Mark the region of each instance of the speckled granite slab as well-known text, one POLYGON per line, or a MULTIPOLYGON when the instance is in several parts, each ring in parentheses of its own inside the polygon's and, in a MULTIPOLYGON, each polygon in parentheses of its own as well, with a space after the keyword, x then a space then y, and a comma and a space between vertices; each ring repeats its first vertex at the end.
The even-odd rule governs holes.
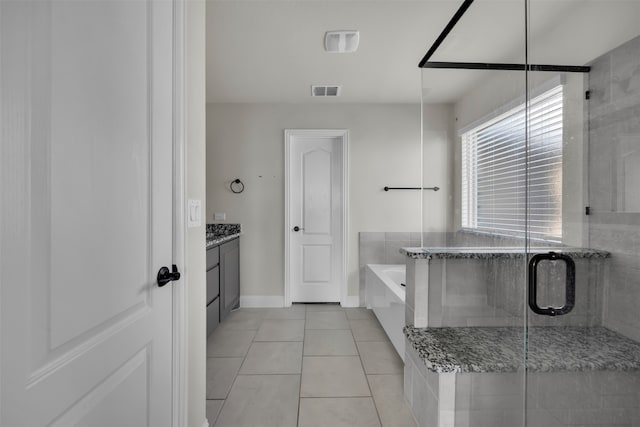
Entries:
POLYGON ((241 235, 241 224, 206 224, 206 247, 208 248, 220 244, 237 237, 241 235))
MULTIPOLYGON (((514 372, 524 370, 524 329, 513 327, 472 327, 414 328, 408 325, 403 331, 414 349, 430 371, 439 373, 452 372, 464 373, 497 372, 514 372)), ((527 363, 528 370, 534 372, 600 371, 632 371, 640 370, 640 344, 603 327, 530 327, 529 332, 527 363)))
MULTIPOLYGON (((524 257, 524 247, 458 247, 417 247, 415 248, 401 248, 399 252, 413 259, 482 259, 505 258, 517 259, 524 257)), ((607 258, 611 255, 609 252, 592 249, 564 247, 543 247, 541 248, 529 248, 529 254, 540 253, 547 253, 552 251, 569 255, 575 258, 607 258)))

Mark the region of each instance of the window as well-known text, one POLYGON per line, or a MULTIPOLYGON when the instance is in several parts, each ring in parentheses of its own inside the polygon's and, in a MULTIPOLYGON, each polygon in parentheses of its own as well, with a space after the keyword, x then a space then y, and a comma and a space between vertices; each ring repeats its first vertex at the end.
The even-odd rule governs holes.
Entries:
POLYGON ((530 101, 529 118, 529 147, 528 160, 525 137, 525 104, 521 105, 462 134, 462 228, 489 233, 525 237, 527 199, 528 207, 529 237, 537 239, 560 241, 562 236, 562 148, 563 126, 563 97, 562 86, 557 86, 530 101), (527 173, 528 177, 528 195, 527 190, 527 173))

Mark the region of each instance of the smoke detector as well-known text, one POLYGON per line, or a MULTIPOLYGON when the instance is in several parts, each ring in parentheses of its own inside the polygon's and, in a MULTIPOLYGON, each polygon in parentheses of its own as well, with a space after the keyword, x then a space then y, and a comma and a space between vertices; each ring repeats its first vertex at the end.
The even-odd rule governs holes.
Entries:
POLYGON ((359 43, 359 31, 330 31, 325 33, 324 45, 327 52, 334 53, 349 53, 354 52, 357 50, 359 43))
POLYGON ((335 97, 340 95, 341 86, 337 85, 311 85, 311 91, 312 97, 335 97))

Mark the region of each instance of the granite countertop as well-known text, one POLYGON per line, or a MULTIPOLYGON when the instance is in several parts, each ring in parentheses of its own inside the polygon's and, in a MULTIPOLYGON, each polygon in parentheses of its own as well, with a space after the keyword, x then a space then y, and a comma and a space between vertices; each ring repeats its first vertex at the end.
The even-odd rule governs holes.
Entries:
MULTIPOLYGON (((524 329, 519 327, 470 327, 416 328, 408 326, 403 329, 408 340, 430 371, 440 373, 516 372, 523 370, 524 329)), ((632 371, 640 370, 640 344, 617 333, 603 327, 529 327, 528 342, 527 367, 530 372, 605 371, 632 371)))
MULTIPOLYGON (((413 259, 481 259, 504 258, 518 259, 524 257, 524 247, 417 247, 415 248, 401 248, 399 252, 413 259)), ((566 254, 576 258, 608 258, 611 253, 604 251, 584 248, 560 247, 549 247, 529 248, 529 254, 555 252, 566 254)))
POLYGON ((221 244, 239 237, 242 233, 240 224, 207 224, 206 229, 206 247, 207 249, 221 244))

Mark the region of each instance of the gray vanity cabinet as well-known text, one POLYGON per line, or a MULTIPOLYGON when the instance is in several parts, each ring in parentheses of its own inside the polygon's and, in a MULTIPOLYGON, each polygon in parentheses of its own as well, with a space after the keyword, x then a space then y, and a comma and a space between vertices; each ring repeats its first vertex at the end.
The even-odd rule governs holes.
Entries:
POLYGON ((206 280, 207 324, 207 335, 214 331, 220 322, 224 320, 233 309, 239 307, 240 291, 240 284, 239 280, 240 270, 240 251, 239 238, 234 239, 216 246, 209 248, 206 255, 206 263, 207 267, 206 280))
POLYGON ((239 306, 240 294, 240 238, 235 239, 220 245, 220 321, 224 320, 229 314, 231 310, 239 306))

